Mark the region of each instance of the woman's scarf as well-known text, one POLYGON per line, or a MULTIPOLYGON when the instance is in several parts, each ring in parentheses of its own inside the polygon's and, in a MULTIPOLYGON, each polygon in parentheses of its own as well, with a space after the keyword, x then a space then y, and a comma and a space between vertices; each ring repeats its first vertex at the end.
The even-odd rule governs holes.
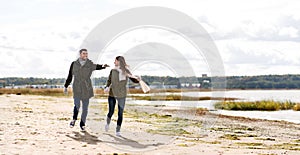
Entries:
POLYGON ((126 79, 127 74, 125 73, 123 73, 122 68, 121 70, 119 66, 118 66, 113 69, 116 69, 119 73, 119 81, 127 80, 126 79))

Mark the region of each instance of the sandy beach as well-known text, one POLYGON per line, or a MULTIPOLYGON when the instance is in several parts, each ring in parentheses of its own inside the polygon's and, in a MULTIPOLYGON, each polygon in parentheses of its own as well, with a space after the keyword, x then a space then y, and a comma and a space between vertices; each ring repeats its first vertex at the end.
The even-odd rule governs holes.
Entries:
POLYGON ((239 117, 232 117, 214 114, 207 111, 161 106, 155 106, 135 105, 127 104, 125 108, 124 119, 122 127, 122 137, 115 136, 116 112, 113 118, 113 122, 108 132, 104 132, 105 116, 107 112, 107 104, 104 102, 97 102, 91 101, 87 122, 87 132, 81 132, 79 128, 79 120, 73 129, 68 126, 71 119, 73 106, 73 101, 71 97, 57 97, 26 95, 0 95, 0 153, 5 154, 111 154, 210 154, 215 155, 236 154, 300 154, 300 124, 291 123, 282 121, 273 121, 254 119, 250 119, 239 117))

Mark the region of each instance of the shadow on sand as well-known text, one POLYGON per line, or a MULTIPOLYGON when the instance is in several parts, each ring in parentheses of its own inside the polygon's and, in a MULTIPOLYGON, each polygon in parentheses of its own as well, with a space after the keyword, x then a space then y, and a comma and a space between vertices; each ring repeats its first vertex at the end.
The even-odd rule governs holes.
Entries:
POLYGON ((127 138, 123 136, 117 136, 105 133, 103 135, 111 137, 109 139, 113 138, 112 139, 111 141, 107 140, 99 140, 98 137, 87 132, 74 132, 73 130, 73 134, 75 135, 69 135, 67 134, 66 136, 74 140, 81 142, 86 142, 87 144, 91 144, 95 145, 102 142, 104 143, 108 143, 116 146, 120 145, 124 146, 128 146, 132 148, 139 149, 145 149, 151 147, 157 147, 161 145, 166 145, 163 143, 158 143, 160 142, 153 144, 142 144, 137 141, 127 138))
POLYGON ((81 142, 86 142, 88 144, 92 144, 96 145, 98 143, 103 141, 99 140, 97 136, 93 135, 92 135, 89 133, 85 131, 86 132, 74 132, 73 130, 73 134, 75 135, 70 136, 72 135, 65 135, 68 137, 74 140, 81 142))
POLYGON ((147 144, 142 144, 137 141, 127 138, 123 136, 117 136, 105 133, 103 134, 107 136, 108 136, 114 139, 113 141, 101 141, 103 142, 112 144, 117 146, 118 145, 129 146, 133 148, 140 149, 145 149, 151 147, 157 147, 161 145, 166 145, 163 143, 147 144))

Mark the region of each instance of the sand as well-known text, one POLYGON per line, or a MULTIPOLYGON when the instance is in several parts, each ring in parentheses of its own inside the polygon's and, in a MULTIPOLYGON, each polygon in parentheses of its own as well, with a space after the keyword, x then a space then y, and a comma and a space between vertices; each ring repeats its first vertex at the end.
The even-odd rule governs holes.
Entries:
POLYGON ((122 128, 122 137, 115 136, 115 125, 117 110, 113 117, 113 121, 108 132, 104 132, 105 116, 107 112, 107 103, 99 102, 95 100, 91 100, 87 124, 87 132, 81 132, 79 126, 79 120, 74 128, 69 128, 69 123, 71 119, 73 107, 73 101, 71 97, 56 97, 21 95, 0 95, 0 154, 113 154, 182 154, 293 154, 300 154, 300 124, 290 123, 282 121, 273 121, 224 116, 210 113, 207 111, 197 111, 194 109, 189 109, 160 106, 134 105, 130 105, 130 100, 125 108, 124 118, 122 128))

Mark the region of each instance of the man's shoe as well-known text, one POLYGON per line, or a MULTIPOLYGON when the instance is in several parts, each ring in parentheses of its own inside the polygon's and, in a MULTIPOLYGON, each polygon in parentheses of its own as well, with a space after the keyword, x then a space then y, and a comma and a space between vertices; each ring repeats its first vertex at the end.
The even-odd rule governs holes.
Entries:
POLYGON ((75 125, 76 120, 72 120, 70 123, 70 128, 73 128, 75 125))
POLYGON ((116 136, 121 137, 121 133, 120 132, 116 132, 116 136))
POLYGON ((80 125, 81 131, 85 131, 85 122, 84 124, 81 120, 80 125))
POLYGON ((86 131, 86 127, 84 126, 80 126, 82 132, 83 130, 83 132, 86 131))

